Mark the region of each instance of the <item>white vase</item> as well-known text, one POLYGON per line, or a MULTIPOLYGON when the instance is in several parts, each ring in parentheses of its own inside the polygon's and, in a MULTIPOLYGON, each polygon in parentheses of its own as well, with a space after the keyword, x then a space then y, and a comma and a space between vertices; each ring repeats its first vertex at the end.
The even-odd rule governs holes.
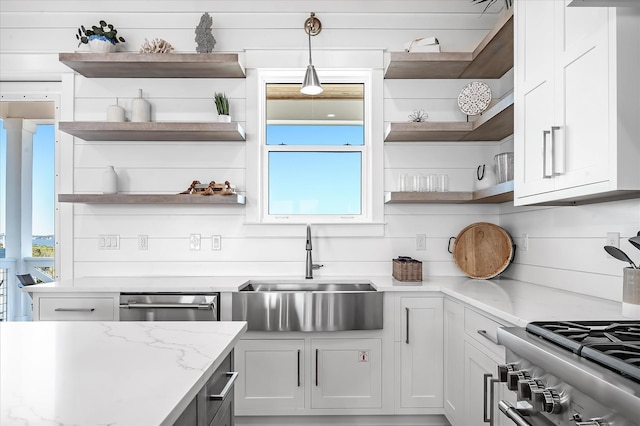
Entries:
POLYGON ((227 123, 231 122, 231 118, 230 115, 218 115, 218 122, 223 122, 227 123))
POLYGON ((124 108, 120 107, 118 104, 118 100, 116 97, 116 105, 110 105, 107 109, 107 122, 125 122, 125 112, 124 108))
POLYGON ((139 89, 139 96, 133 100, 132 105, 132 109, 131 122, 150 122, 150 104, 146 100, 142 98, 142 89, 139 89))
POLYGON ((104 194, 116 194, 118 191, 118 177, 112 165, 107 165, 103 173, 102 182, 102 188, 104 194))
POLYGON ((99 38, 92 38, 90 37, 88 41, 89 48, 91 52, 98 53, 111 53, 116 52, 116 44, 99 38))

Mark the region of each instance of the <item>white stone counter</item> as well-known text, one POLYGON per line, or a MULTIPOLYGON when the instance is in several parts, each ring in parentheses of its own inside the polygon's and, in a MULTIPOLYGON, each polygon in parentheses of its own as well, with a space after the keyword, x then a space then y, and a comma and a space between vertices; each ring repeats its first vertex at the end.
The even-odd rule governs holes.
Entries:
MULTIPOLYGON (((380 292, 431 292, 440 293, 483 310, 512 324, 523 326, 529 322, 537 320, 548 320, 623 319, 621 302, 617 302, 509 279, 479 280, 461 276, 449 277, 427 277, 421 282, 416 283, 400 282, 389 276, 350 276, 346 277, 317 277, 312 281, 321 283, 339 280, 351 282, 371 281, 380 292)), ((264 280, 268 281, 283 280, 305 281, 302 276, 272 277, 238 276, 233 277, 89 277, 25 287, 23 291, 36 292, 57 293, 162 291, 200 291, 233 292, 249 280, 264 280)), ((222 310, 231 308, 223 305, 222 310)))
POLYGON ((130 426, 171 425, 195 396, 205 382, 233 348, 246 329, 246 322, 16 322, 0 324, 0 422, 3 426, 60 425, 125 425, 130 426))

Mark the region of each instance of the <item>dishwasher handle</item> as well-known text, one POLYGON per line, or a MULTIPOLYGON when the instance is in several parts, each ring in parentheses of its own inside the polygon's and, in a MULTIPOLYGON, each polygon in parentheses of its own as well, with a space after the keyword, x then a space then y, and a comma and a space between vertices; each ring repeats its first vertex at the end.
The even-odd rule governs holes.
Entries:
POLYGON ((188 309, 209 310, 213 310, 215 307, 215 303, 213 302, 211 303, 200 304, 174 303, 129 303, 119 304, 120 308, 133 309, 153 309, 157 308, 178 309, 188 309))

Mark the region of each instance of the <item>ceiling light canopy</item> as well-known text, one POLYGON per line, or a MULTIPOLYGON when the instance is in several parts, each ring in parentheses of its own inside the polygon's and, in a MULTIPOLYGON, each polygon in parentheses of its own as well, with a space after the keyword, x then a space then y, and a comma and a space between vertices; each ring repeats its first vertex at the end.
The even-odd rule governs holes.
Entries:
POLYGON ((317 95, 323 91, 319 78, 312 63, 311 48, 311 37, 319 34, 322 28, 321 22, 315 17, 315 13, 311 12, 310 17, 305 22, 304 27, 305 31, 308 35, 309 61, 309 64, 307 68, 300 92, 309 95, 317 95))

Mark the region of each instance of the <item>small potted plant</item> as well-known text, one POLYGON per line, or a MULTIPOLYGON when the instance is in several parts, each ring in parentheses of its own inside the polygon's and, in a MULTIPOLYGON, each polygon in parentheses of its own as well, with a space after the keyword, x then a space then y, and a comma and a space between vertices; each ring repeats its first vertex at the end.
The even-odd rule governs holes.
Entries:
POLYGON ((108 24, 103 20, 99 20, 99 26, 92 26, 90 30, 81 25, 76 36, 79 41, 78 48, 83 44, 88 44, 91 51, 95 52, 104 53, 115 52, 117 43, 123 42, 124 44, 125 40, 123 37, 117 35, 117 31, 112 24, 108 24))
POLYGON ((231 118, 229 114, 229 102, 228 98, 225 93, 215 93, 214 98, 218 115, 218 121, 223 122, 230 122, 231 118))

